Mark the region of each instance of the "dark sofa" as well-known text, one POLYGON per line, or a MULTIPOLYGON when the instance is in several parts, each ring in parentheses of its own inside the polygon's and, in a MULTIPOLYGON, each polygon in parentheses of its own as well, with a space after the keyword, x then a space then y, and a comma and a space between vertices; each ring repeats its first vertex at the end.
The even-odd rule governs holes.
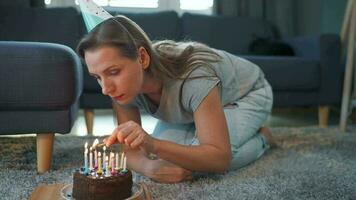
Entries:
POLYGON ((82 67, 79 59, 73 50, 66 46, 51 43, 5 41, 0 41, 0 73, 1 77, 0 82, 0 135, 36 133, 37 151, 37 171, 41 173, 50 170, 53 147, 55 133, 66 133, 70 132, 77 117, 79 105, 79 99, 82 89, 82 67))
MULTIPOLYGON (((141 14, 110 12, 114 15, 124 14, 136 22, 147 32, 151 39, 196 40, 243 57, 259 65, 265 73, 268 80, 272 85, 274 93, 274 107, 287 106, 319 106, 319 126, 326 126, 329 112, 329 106, 340 103, 343 69, 340 63, 340 40, 338 36, 330 34, 307 37, 282 39, 294 49, 295 56, 260 56, 249 55, 248 47, 256 37, 277 38, 276 32, 273 26, 266 21, 255 19, 232 17, 208 16, 193 14, 184 14, 180 17, 173 11, 141 14)), ((60 43, 74 48, 80 39, 86 32, 81 15, 75 8, 62 8, 42 9, 34 8, 14 9, 2 8, 0 19, 0 40, 41 41, 60 43)), ((89 76, 84 66, 84 87, 80 106, 84 109, 87 122, 88 132, 92 132, 93 110, 99 108, 111 108, 111 102, 109 98, 101 95, 101 89, 95 80, 89 76)))

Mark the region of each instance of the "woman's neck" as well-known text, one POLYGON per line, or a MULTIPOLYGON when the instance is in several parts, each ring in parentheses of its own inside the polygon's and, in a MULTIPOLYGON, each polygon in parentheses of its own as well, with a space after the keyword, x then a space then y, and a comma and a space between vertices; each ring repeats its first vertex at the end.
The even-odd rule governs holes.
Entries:
POLYGON ((145 95, 156 104, 159 105, 161 96, 162 94, 162 86, 163 86, 161 81, 154 78, 155 77, 150 76, 146 76, 143 83, 142 93, 145 95))

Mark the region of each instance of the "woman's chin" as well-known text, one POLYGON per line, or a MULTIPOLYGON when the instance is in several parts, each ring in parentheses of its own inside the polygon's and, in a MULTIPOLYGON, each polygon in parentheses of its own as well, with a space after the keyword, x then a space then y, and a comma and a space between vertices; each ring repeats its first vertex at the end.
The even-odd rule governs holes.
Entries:
POLYGON ((119 99, 121 100, 115 99, 113 99, 114 101, 120 105, 124 106, 130 103, 133 99, 131 98, 125 98, 123 99, 119 99))

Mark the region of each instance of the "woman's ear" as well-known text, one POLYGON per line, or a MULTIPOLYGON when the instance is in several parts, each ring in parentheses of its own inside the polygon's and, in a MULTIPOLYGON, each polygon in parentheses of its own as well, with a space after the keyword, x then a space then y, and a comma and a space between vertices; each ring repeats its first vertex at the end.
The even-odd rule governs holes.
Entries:
POLYGON ((139 61, 143 68, 143 69, 147 69, 149 67, 150 61, 150 56, 147 51, 144 47, 140 47, 138 50, 139 56, 139 61))

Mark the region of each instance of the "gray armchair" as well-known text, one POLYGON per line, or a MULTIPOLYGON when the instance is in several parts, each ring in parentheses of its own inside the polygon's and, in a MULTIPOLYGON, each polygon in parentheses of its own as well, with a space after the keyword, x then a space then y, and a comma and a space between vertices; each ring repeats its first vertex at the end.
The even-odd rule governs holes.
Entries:
POLYGON ((0 47, 0 135, 37 133, 37 162, 38 172, 42 173, 50 169, 54 137, 54 133, 66 133, 70 132, 76 118, 78 111, 78 102, 82 89, 82 68, 79 59, 72 49, 63 45, 50 43, 28 42, 9 42, 1 41, 0 47))

